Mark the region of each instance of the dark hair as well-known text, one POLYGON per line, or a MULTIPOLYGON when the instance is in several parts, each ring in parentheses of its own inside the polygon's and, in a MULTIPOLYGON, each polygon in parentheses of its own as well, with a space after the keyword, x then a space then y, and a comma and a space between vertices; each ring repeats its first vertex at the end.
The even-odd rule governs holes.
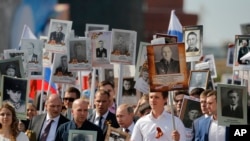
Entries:
POLYGON ((10 68, 14 69, 15 71, 17 67, 13 64, 9 64, 5 67, 5 71, 6 70, 10 68))
POLYGON ((102 89, 100 89, 96 91, 95 96, 98 94, 103 95, 108 95, 106 96, 110 97, 110 93, 102 89))
POLYGON ((195 35, 197 38, 197 34, 194 32, 189 32, 187 36, 188 37, 191 35, 195 35))
POLYGON ((80 98, 81 94, 81 92, 79 91, 80 90, 74 87, 69 87, 66 91, 66 92, 71 93, 75 93, 76 95, 76 99, 80 98))
POLYGON ((200 96, 200 94, 205 90, 202 88, 195 88, 191 90, 190 95, 191 96, 196 95, 200 96))
POLYGON ((238 92, 236 90, 232 89, 228 91, 227 94, 229 97, 229 94, 234 93, 238 94, 236 95, 239 96, 238 92))
POLYGON ((99 89, 101 86, 110 85, 114 90, 114 84, 112 82, 105 80, 101 82, 100 82, 98 86, 99 89))
MULTIPOLYGON (((0 111, 4 108, 5 108, 11 111, 12 115, 12 122, 10 126, 11 126, 11 132, 13 135, 13 136, 15 140, 18 135, 19 133, 17 126, 18 126, 18 122, 19 122, 16 116, 16 113, 14 108, 13 105, 8 102, 4 102, 0 109, 0 111)), ((2 125, 0 122, 0 129, 2 129, 2 125)))

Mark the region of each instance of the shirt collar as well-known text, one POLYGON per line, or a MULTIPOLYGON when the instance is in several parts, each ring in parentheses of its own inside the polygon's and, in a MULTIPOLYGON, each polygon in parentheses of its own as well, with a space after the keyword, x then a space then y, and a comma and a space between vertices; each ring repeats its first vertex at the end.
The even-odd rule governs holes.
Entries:
POLYGON ((54 119, 53 120, 55 121, 53 122, 58 122, 60 117, 60 115, 56 116, 58 117, 52 118, 51 119, 48 113, 47 113, 46 117, 46 121, 54 119))
MULTIPOLYGON (((103 119, 106 119, 108 115, 109 111, 108 109, 107 111, 103 116, 102 114, 103 119)), ((96 117, 94 117, 99 119, 100 116, 96 111, 96 117)))

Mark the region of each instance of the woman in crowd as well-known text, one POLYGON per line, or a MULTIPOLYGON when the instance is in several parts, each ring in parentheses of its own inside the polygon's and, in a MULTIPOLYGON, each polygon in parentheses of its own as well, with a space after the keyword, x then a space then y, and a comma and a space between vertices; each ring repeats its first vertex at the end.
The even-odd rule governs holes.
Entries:
POLYGON ((17 127, 19 122, 16 116, 15 110, 13 106, 9 103, 3 103, 2 107, 0 109, 0 140, 3 141, 29 141, 28 137, 23 132, 19 132, 17 127))

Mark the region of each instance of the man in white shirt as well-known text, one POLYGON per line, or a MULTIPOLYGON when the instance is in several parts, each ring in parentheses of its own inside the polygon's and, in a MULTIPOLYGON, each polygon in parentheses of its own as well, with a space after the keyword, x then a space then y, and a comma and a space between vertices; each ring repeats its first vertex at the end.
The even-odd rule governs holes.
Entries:
POLYGON ((164 106, 167 100, 167 96, 165 93, 159 92, 150 92, 149 95, 149 102, 152 109, 152 111, 147 115, 139 119, 136 123, 131 137, 131 141, 155 141, 153 140, 162 141, 170 140, 179 141, 186 141, 186 137, 185 128, 182 122, 179 118, 174 116, 174 123, 176 128, 174 129, 172 124, 173 124, 172 118, 171 114, 167 113, 164 109, 164 106))

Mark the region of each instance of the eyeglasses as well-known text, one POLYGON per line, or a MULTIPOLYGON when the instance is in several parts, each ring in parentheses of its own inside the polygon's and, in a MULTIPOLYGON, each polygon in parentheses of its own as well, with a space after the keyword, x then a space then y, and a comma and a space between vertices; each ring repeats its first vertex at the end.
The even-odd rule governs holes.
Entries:
POLYGON ((72 102, 76 99, 74 98, 66 98, 66 97, 62 99, 65 101, 69 100, 67 101, 72 102))

